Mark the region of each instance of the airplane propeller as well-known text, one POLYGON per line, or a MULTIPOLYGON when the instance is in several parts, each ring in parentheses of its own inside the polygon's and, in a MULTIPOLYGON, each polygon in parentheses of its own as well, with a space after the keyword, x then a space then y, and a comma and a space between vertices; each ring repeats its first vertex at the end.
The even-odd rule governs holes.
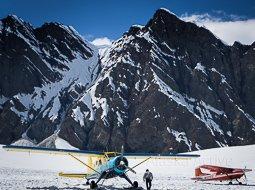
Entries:
POLYGON ((245 168, 243 171, 245 179, 245 183, 247 184, 247 180, 246 171, 245 173, 246 165, 245 168))
POLYGON ((136 174, 136 171, 131 168, 128 166, 126 166, 127 169, 135 174, 136 174))
POLYGON ((134 171, 132 167, 131 169, 126 163, 126 158, 124 156, 124 147, 122 144, 121 150, 120 161, 118 166, 116 167, 125 167, 123 168, 127 169, 135 174, 136 174, 136 173, 135 169, 134 171))
POLYGON ((124 146, 122 144, 121 151, 121 160, 122 160, 124 153, 124 146))

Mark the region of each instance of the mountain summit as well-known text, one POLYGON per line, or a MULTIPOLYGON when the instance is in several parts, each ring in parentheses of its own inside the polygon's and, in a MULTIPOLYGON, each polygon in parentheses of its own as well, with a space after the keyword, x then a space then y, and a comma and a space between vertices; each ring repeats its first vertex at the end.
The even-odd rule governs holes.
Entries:
POLYGON ((95 49, 81 38, 73 28, 56 23, 50 23, 35 29, 30 25, 21 21, 23 27, 7 27, 3 18, 0 36, 0 48, 1 66, 0 83, 1 88, 0 95, 0 143, 8 144, 25 140, 31 142, 36 146, 54 146, 55 138, 62 138, 72 145, 81 149, 100 150, 119 150, 121 146, 125 145, 127 151, 138 152, 168 152, 172 147, 174 152, 181 152, 223 146, 242 145, 255 143, 255 104, 253 100, 255 96, 255 72, 254 68, 255 50, 254 43, 249 46, 236 43, 232 46, 227 46, 208 30, 193 23, 185 22, 165 9, 159 9, 145 26, 132 26, 120 39, 115 41, 99 60, 95 49), (21 33, 19 28, 27 28, 26 35, 21 33), (27 85, 17 85, 14 79, 27 85), (27 74, 15 75, 24 70, 27 74))
POLYGON ((1 69, 0 78, 0 114, 0 143, 9 144, 21 138, 32 141, 36 144, 53 134, 59 132, 62 121, 69 107, 94 82, 100 69, 98 53, 95 47, 84 41, 80 35, 72 28, 58 23, 47 23, 38 28, 33 28, 32 26, 16 16, 11 15, 1 20, 0 45, 0 65, 1 69))

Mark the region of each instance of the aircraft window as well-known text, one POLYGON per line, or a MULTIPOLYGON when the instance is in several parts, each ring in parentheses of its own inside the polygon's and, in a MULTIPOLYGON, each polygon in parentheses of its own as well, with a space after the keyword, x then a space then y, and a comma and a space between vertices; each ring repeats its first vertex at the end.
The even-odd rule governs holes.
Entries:
POLYGON ((115 153, 107 153, 107 156, 110 157, 114 157, 119 155, 121 154, 117 153, 113 152, 115 153))
POLYGON ((109 153, 108 155, 107 153, 108 157, 115 157, 115 154, 113 153, 109 153))

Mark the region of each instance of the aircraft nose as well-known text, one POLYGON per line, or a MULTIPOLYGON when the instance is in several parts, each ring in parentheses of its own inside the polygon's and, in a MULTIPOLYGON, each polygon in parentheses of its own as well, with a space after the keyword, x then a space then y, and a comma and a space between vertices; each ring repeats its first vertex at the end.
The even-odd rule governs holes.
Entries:
POLYGON ((124 161, 122 161, 121 160, 120 165, 125 165, 124 161))
POLYGON ((119 157, 116 159, 115 166, 120 170, 125 170, 128 166, 128 160, 124 157, 119 157))

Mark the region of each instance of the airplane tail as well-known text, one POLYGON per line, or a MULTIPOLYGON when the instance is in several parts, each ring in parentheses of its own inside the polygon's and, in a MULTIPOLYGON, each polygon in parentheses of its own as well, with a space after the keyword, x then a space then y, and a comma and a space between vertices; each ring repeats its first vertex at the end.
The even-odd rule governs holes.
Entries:
POLYGON ((199 167, 195 169, 195 176, 197 177, 205 175, 206 174, 202 173, 201 169, 199 167))

